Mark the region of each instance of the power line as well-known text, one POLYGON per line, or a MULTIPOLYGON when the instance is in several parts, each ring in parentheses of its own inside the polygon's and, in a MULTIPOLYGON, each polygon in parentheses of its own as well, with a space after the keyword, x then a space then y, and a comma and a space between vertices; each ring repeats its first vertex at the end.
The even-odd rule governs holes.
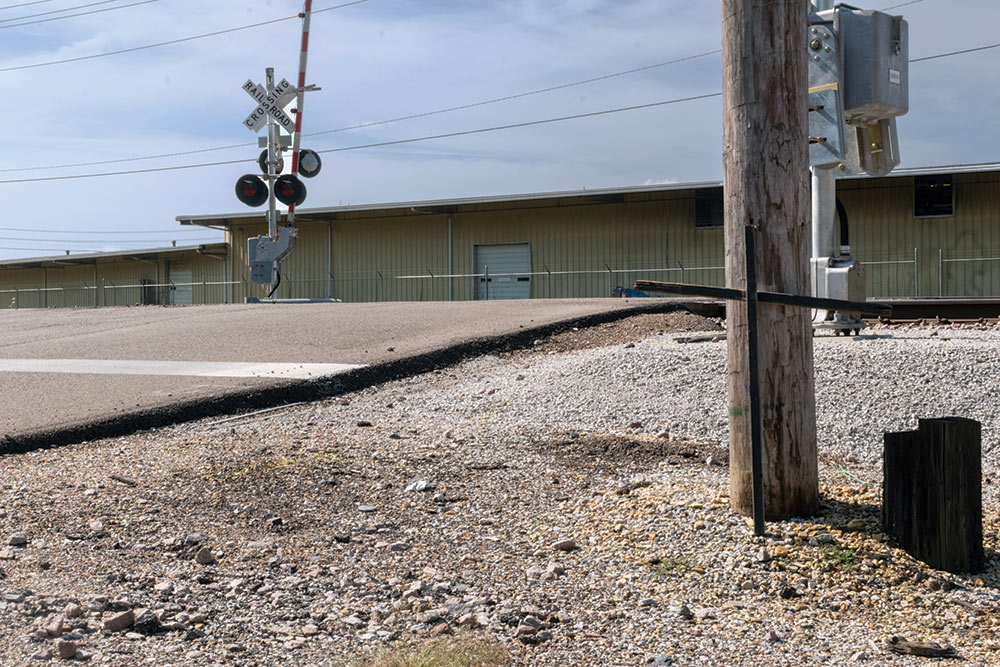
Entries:
POLYGON ((42 4, 53 1, 51 0, 33 0, 35 1, 0 7, 0 10, 4 10, 8 9, 24 7, 32 5, 42 4))
POLYGON ((990 45, 978 47, 962 50, 930 56, 910 60, 910 63, 922 62, 952 56, 987 50, 1000 47, 1000 43, 996 43, 990 45))
MULTIPOLYGON (((15 237, 6 237, 0 236, 0 241, 9 242, 13 241, 20 242, 46 243, 57 244, 77 244, 100 245, 126 244, 158 242, 163 242, 165 239, 113 239, 103 240, 81 239, 50 239, 15 237)), ((184 239, 187 242, 195 242, 209 240, 205 237, 200 237, 196 238, 184 239)), ((218 237, 210 237, 214 239, 218 237)))
MULTIPOLYGON (((587 79, 525 92, 437 110, 329 130, 306 133, 302 136, 310 137, 359 129, 447 113, 526 97, 614 78, 675 64, 721 53, 721 49, 706 52, 587 79)), ((58 165, 0 169, 0 173, 82 167, 175 157, 257 146, 256 142, 245 143, 202 149, 147 156, 58 165)))
POLYGON ((61 234, 67 233, 70 234, 133 234, 138 232, 145 234, 174 234, 180 232, 199 232, 203 230, 188 229, 154 230, 137 230, 117 231, 63 230, 56 230, 29 228, 20 228, 0 227, 0 231, 12 232, 25 232, 61 234))
MULTIPOLYGON (((298 18, 298 14, 290 16, 208 33, 153 44, 90 55, 18 66, 0 68, 0 73, 48 66, 88 60, 166 46, 229 33, 260 27, 298 18)), ((313 14, 339 9, 368 2, 370 0, 354 0, 347 3, 323 9, 313 10, 313 14)))
POLYGON ((910 0, 910 1, 883 8, 879 11, 887 11, 898 8, 919 3, 925 0, 910 0))
MULTIPOLYGON (((34 21, 1 26, 0 29, 5 29, 37 24, 64 19, 106 12, 147 4, 154 2, 158 2, 160 0, 142 0, 142 1, 124 5, 67 15, 34 21)), ((113 0, 105 0, 105 2, 95 3, 93 4, 104 4, 113 0)), ((85 7, 94 5, 83 5, 85 7)), ((17 19, 6 19, 8 21, 17 19)), ((58 10, 61 11, 69 11, 67 10, 58 10)))
POLYGON ((0 19, 0 23, 4 23, 54 14, 101 5, 108 4, 115 2, 119 2, 121 0, 102 0, 88 4, 55 10, 5 19, 0 19))
MULTIPOLYGON (((315 136, 346 131, 446 113, 520 98, 622 76, 720 53, 720 49, 707 52, 579 81, 453 107, 417 114, 330 130, 307 133, 303 136, 315 136)), ((244 143, 203 149, 129 158, 56 165, 0 169, 0 173, 23 172, 31 171, 94 166, 176 157, 256 146, 255 142, 244 143)), ((141 173, 241 163, 249 160, 235 160, 194 165, 120 172, 110 172, 99 176, 116 174, 141 173)), ((910 64, 1000 47, 999 43, 976 48, 934 55, 910 60, 910 64)), ((15 181, 11 180, 0 181, 0 183, 29 182, 33 179, 15 181)), ((50 178, 33 180, 59 180, 59 176, 50 178)))
MULTIPOLYGON (((330 153, 419 142, 451 137, 463 136, 572 120, 669 105, 721 96, 721 92, 702 95, 586 113, 464 131, 354 146, 320 150, 316 153, 330 153)), ((171 171, 256 162, 255 158, 243 159, 196 164, 123 171, 21 179, 0 180, 0 184, 55 181, 171 171)))

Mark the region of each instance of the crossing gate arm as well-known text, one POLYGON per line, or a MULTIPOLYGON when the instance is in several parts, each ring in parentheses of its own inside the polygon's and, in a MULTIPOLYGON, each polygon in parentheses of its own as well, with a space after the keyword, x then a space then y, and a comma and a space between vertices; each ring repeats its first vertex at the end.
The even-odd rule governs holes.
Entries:
MULTIPOLYGON (((891 316, 891 305, 873 302, 857 302, 835 299, 820 298, 769 292, 757 292, 757 298, 759 302, 780 304, 788 306, 852 312, 873 316, 891 316)), ((744 301, 746 296, 745 290, 679 283, 639 280, 634 282, 634 289, 645 291, 708 297, 726 300, 744 301)))

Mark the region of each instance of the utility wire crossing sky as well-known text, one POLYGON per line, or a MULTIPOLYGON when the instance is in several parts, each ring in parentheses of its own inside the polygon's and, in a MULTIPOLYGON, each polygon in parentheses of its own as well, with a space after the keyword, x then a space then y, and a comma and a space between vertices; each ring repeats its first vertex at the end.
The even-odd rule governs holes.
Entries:
MULTIPOLYGON (((307 80, 323 89, 308 95, 302 146, 325 154, 323 173, 309 183, 308 207, 714 180, 721 178, 720 3, 689 0, 459 1, 360 0, 314 7, 307 80)), ((276 78, 295 78, 298 57, 301 1, 279 0, 214 3, 40 0, 0 6, 0 84, 27 102, 11 143, 0 162, 0 183, 7 205, 0 229, 0 259, 188 243, 222 238, 207 230, 179 228, 176 215, 249 211, 236 200, 232 189, 239 175, 256 171, 257 138, 241 124, 251 103, 240 88, 247 79, 262 81, 265 67, 274 67, 276 78), (211 152, 226 158, 203 163, 189 157, 211 152)), ((998 44, 990 27, 1000 10, 986 1, 913 0, 883 8, 901 13, 910 24, 911 88, 910 113, 898 120, 903 167, 998 161, 994 148, 998 44)))

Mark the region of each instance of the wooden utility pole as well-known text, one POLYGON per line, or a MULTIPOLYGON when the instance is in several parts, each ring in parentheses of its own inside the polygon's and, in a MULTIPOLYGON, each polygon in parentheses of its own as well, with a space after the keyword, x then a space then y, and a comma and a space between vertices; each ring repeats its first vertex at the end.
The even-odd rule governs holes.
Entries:
MULTIPOLYGON (((746 289, 745 226, 757 226, 756 267, 758 290, 809 295, 808 262, 810 243, 806 45, 808 0, 722 0, 723 82, 726 271, 728 288, 746 289)), ((760 415, 763 437, 763 499, 768 521, 812 514, 819 507, 812 338, 809 310, 762 303, 757 312, 759 325, 760 415)), ((734 510, 749 516, 753 509, 750 405, 748 390, 748 334, 746 306, 731 302, 727 309, 730 435, 730 498, 734 510)))

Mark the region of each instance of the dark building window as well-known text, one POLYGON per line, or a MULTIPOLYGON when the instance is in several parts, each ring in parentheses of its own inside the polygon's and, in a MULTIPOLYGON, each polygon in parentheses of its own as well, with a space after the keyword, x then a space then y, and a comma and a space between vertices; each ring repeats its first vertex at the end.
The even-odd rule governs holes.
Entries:
POLYGON ((723 227, 724 221, 723 187, 695 190, 695 228, 706 228, 723 227))
POLYGON ((954 216, 954 190, 952 182, 952 175, 919 176, 915 177, 914 200, 914 216, 918 218, 927 217, 954 216))

